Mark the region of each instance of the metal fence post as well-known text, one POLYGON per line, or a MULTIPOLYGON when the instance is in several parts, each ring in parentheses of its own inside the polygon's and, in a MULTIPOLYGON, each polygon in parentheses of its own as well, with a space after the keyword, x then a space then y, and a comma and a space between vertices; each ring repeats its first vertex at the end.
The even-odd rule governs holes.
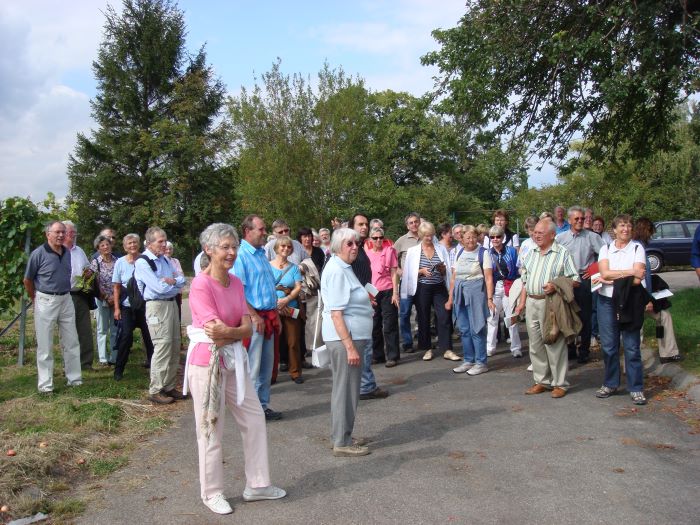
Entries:
MULTIPOLYGON (((27 301, 23 292, 20 303, 21 312, 20 323, 19 341, 18 362, 18 366, 23 367, 24 350, 27 312, 27 301)), ((30 255, 31 245, 31 230, 26 230, 25 245, 25 253, 28 257, 30 255)))

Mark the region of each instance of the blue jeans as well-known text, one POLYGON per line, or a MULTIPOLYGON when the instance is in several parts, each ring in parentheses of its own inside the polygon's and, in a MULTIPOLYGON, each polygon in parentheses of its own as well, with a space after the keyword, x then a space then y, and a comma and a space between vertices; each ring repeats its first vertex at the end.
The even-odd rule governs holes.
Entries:
POLYGON ((413 296, 409 296, 406 298, 401 298, 400 301, 399 324, 401 340, 403 345, 413 347, 413 338, 410 319, 411 315, 411 311, 413 304, 413 296))
POLYGON ((592 305, 591 314, 592 312, 591 321, 591 337, 598 337, 599 335, 597 312, 598 296, 599 296, 598 292, 594 292, 590 295, 592 295, 592 305))
POLYGON ((597 308, 598 325, 605 366, 605 373, 604 386, 615 389, 620 386, 621 373, 619 359, 620 335, 624 346, 624 353, 628 392, 643 392, 643 369, 640 348, 640 330, 620 330, 616 318, 613 299, 599 294, 597 308))
POLYGON ((362 355, 362 371, 360 385, 360 394, 367 394, 372 392, 377 389, 377 386, 375 377, 371 367, 372 365, 373 343, 371 338, 361 342, 365 343, 363 348, 358 348, 358 350, 362 355))
POLYGON ((115 324, 113 307, 110 307, 107 301, 96 299, 97 308, 96 311, 96 321, 97 343, 99 359, 100 363, 116 363, 117 355, 117 328, 115 324))
POLYGON ((248 351, 248 358, 250 370, 250 377, 253 382, 263 410, 267 408, 270 400, 270 395, 271 381, 274 359, 274 335, 266 340, 263 335, 254 330, 250 343, 248 351))
POLYGON ((487 361, 486 343, 487 329, 486 323, 480 331, 475 333, 471 329, 469 317, 469 306, 460 306, 457 322, 457 326, 460 332, 461 337, 464 363, 475 363, 486 365, 487 361))

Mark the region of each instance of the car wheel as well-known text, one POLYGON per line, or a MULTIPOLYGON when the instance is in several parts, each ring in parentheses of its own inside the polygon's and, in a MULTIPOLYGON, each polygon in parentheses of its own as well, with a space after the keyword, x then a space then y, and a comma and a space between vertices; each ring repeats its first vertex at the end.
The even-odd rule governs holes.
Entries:
POLYGON ((660 271, 663 266, 663 259, 661 255, 657 253, 648 253, 647 255, 649 260, 651 272, 656 273, 660 271))

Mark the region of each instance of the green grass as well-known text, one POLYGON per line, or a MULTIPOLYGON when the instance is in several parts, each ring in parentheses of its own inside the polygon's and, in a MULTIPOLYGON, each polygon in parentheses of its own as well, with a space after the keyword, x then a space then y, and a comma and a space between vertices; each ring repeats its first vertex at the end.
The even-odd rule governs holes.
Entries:
MULTIPOLYGON (((683 360, 678 363, 686 370, 700 376, 700 289, 694 288, 679 291, 670 298, 672 304, 671 311, 676 338, 683 360)), ((646 319, 644 328, 645 341, 656 347, 655 330, 655 322, 651 319, 646 319)))
MULTIPOLYGON (((130 454, 143 437, 166 428, 171 422, 167 409, 155 408, 146 400, 150 372, 142 366, 145 357, 138 330, 134 335, 134 345, 122 381, 114 381, 112 368, 82 371, 83 385, 68 388, 63 373, 63 362, 57 334, 54 340, 54 393, 50 395, 38 394, 33 319, 30 311, 27 321, 24 366, 18 366, 19 322, 0 339, 0 502, 10 505, 11 513, 2 515, 2 520, 27 516, 40 511, 51 514, 52 523, 69 523, 85 509, 85 503, 73 497, 72 489, 78 485, 110 474, 128 464, 130 454), (5 452, 11 448, 16 451, 16 456, 8 457, 5 452)), ((0 314, 0 326, 7 326, 9 313, 0 314)))

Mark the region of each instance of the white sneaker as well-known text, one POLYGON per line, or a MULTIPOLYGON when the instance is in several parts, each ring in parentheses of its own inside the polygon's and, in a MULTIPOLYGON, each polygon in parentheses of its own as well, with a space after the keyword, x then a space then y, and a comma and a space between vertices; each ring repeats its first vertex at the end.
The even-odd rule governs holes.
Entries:
POLYGON ((433 359, 433 355, 432 350, 427 350, 424 354, 421 360, 428 361, 433 359))
POLYGON ((457 367, 453 368, 453 372, 457 374, 466 372, 474 366, 474 363, 463 363, 457 367))
POLYGON ((270 486, 261 488, 254 488, 246 487, 243 493, 243 498, 246 502, 250 502, 262 500, 271 500, 280 499, 286 496, 286 491, 271 484, 270 486))
POLYGON ((219 493, 208 499, 204 499, 203 503, 208 507, 215 513, 220 514, 231 514, 233 510, 229 503, 226 500, 222 493, 219 493))
POLYGON ((475 376, 484 373, 488 371, 488 367, 486 365, 480 364, 476 364, 476 365, 470 368, 467 372, 467 374, 471 376, 475 376))
POLYGON ((526 370, 530 372, 534 371, 533 370, 533 366, 531 363, 527 368, 526 370))
POLYGON ((452 350, 448 350, 444 352, 443 358, 447 360, 455 361, 459 361, 463 359, 462 358, 454 352, 452 350))
POLYGON ((493 356, 494 352, 493 350, 487 350, 487 356, 489 357, 493 356))
POLYGON ((511 343, 511 339, 512 338, 508 337, 505 342, 507 343, 505 344, 509 344, 511 343))
POLYGON ((516 350, 512 352, 513 357, 516 358, 521 358, 522 356, 522 352, 520 350, 516 350))

